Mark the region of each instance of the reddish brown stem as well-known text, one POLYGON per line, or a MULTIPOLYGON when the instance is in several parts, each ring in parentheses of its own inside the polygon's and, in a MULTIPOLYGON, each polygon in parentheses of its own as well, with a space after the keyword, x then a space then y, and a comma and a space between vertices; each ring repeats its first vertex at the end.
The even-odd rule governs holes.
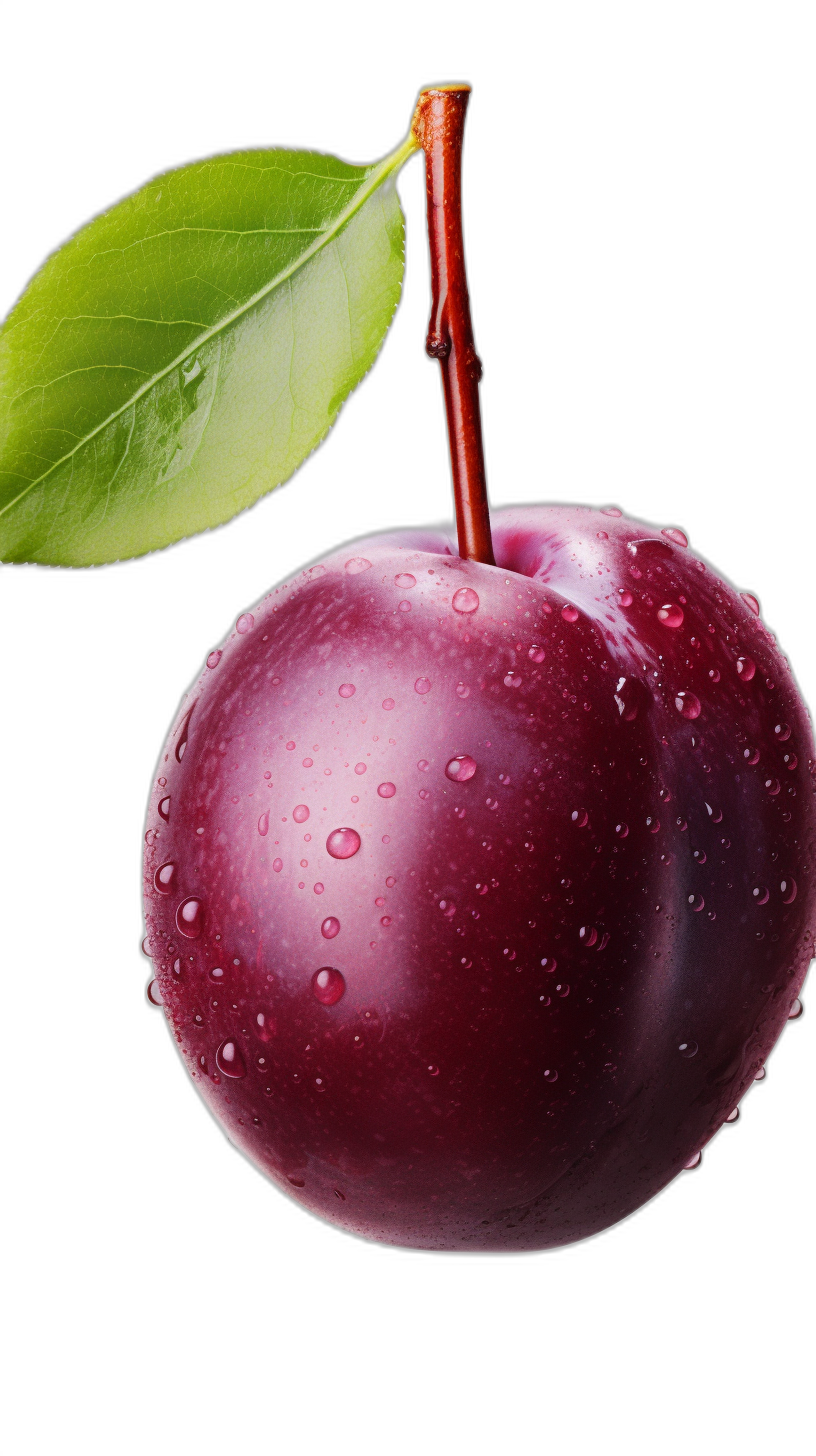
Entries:
POLYGON ((478 389, 482 368, 474 346, 464 254, 461 205, 461 161, 464 121, 471 88, 465 84, 427 88, 420 93, 411 130, 425 154, 428 233, 431 263, 432 307, 425 352, 440 360, 445 397, 460 556, 495 565, 489 516, 478 389))

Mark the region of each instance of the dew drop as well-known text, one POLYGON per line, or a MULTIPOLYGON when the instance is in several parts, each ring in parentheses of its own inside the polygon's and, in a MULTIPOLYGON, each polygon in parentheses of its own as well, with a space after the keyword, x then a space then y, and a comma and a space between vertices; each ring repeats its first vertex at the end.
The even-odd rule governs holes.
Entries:
POLYGON ((267 835, 269 827, 269 812, 265 812, 259 817, 257 827, 259 835, 263 837, 267 835))
POLYGON ((304 804, 297 804, 292 812, 292 817, 295 823, 301 824, 307 821, 310 816, 309 808, 304 804))
POLYGON ((549 1083, 554 1083, 558 1078, 558 1072, 553 1069, 547 1069, 543 1071, 544 1080, 549 1083))
POLYGON ((389 711, 393 709, 395 705, 393 698, 387 698, 382 702, 382 706, 384 710, 389 711))
POLYGON ((427 694, 431 689, 431 684, 430 680, 424 677, 420 677, 415 681, 414 688, 417 693, 421 695, 427 694))
POLYGON ((473 778, 477 769, 477 763, 470 755, 460 754, 448 761, 444 771, 447 778, 455 783, 464 783, 473 778))
POLYGON ((725 1120, 725 1124, 733 1124, 739 1119, 740 1113, 739 1107, 735 1107, 725 1120))
POLYGON ((684 613, 682 607, 673 603, 667 603, 659 608, 657 612, 657 618, 663 625, 669 628, 676 629, 682 625, 684 620, 684 613))
POLYGON ((694 1040, 684 1041, 678 1045, 678 1050, 681 1056, 687 1059, 693 1058, 698 1052, 698 1045, 694 1040))
POLYGON ((623 838, 627 837, 629 832, 628 826, 625 822, 621 822, 615 826, 615 832, 618 837, 623 838))
POLYGON ((305 573, 307 579, 312 580, 318 579, 324 575, 326 571, 325 565, 317 564, 309 568, 305 573))
POLYGON ((614 698, 620 718, 626 722, 635 721, 642 709, 646 708, 650 700, 650 695, 648 690, 642 682, 635 678, 620 677, 617 682, 614 698))
POLYGON ((760 616, 760 603, 755 595, 746 591, 744 591, 739 594, 752 613, 756 616, 760 616))
POLYGON ((522 678, 518 673, 508 672, 503 679, 504 685, 508 687, 517 688, 521 686, 522 682, 522 678))
POLYGON ((324 892, 324 885, 320 882, 316 882, 313 887, 313 892, 319 895, 324 892))
POLYGON ((719 682, 721 676, 719 670, 715 668, 709 670, 708 675, 709 678, 712 682, 717 683, 719 682))
POLYGON ((686 719, 693 720, 700 716, 701 708, 701 704, 699 698, 694 694, 688 691, 678 692, 674 699, 674 705, 678 712, 686 719))
POLYGON ((361 838, 355 829, 347 827, 340 827, 331 832, 326 841, 326 849, 333 858, 340 860, 345 860, 354 856, 359 850, 361 846, 361 838))
POLYGON ((363 573, 371 567, 371 563, 368 559, 361 557, 356 557, 348 560, 345 565, 346 573, 351 576, 363 573))
POLYGON ((240 616, 236 623, 236 629, 239 634, 246 634, 253 628, 255 619, 251 613, 245 613, 240 616))
POLYGON ((224 975, 224 970, 220 967, 214 967, 209 972, 209 978, 216 983, 222 982, 224 975))
POLYGON ((222 1074, 233 1079, 243 1078, 246 1074, 246 1064, 235 1040, 229 1039, 221 1043, 216 1053, 216 1065, 222 1074))
POLYGON ((151 1005, 156 1006, 164 1005, 158 980, 154 979, 148 983, 146 990, 147 998, 151 1005))
POLYGON ((471 587, 462 587, 455 592, 452 599, 452 607, 457 613, 470 614, 477 610, 480 604, 479 595, 471 587))
POLYGON ((582 926, 579 931, 579 939, 583 942, 584 946, 592 946, 597 942, 598 936, 597 929, 589 926, 582 926))
POLYGON ((439 1075, 439 1067, 433 1064, 429 1064, 426 1069, 431 1076, 435 1077, 439 1075))
POLYGON ((377 792, 380 797, 387 799, 392 798, 396 793, 396 786, 390 782, 383 782, 378 787, 377 792))
POLYGON ((154 876, 154 886, 159 893, 168 894, 172 892, 176 876, 176 865, 170 861, 158 867, 154 876))
POLYGON ((688 547, 688 538, 684 531, 678 528, 664 528, 660 533, 675 544, 684 548, 688 547))
POLYGON ((701 1165, 702 1157, 702 1152, 698 1150, 684 1165, 684 1169, 690 1171, 695 1169, 701 1165))
POLYGON ((158 803, 158 812, 160 816, 165 822, 169 822, 171 800, 170 796, 167 796, 158 803))
POLYGON ((329 939, 335 938, 341 929, 341 924, 339 919, 333 916, 329 916, 321 923, 321 933, 324 938, 329 939))
POLYGON ((401 612, 406 613, 411 611, 411 604, 409 600, 403 599, 398 604, 398 608, 401 612))
POLYGON ((691 910, 698 914, 704 909, 705 903, 703 896, 691 893, 687 897, 687 902, 691 910))
POLYGON ((575 606, 567 602, 561 609, 562 618, 569 623, 573 623, 578 620, 579 612, 575 606))
POLYGON ((402 589, 410 589, 416 586, 416 579, 414 575, 410 573, 401 573, 396 575, 394 579, 397 586, 402 589))
POLYGON ((756 670, 756 664, 750 657, 743 655, 737 659, 735 666, 738 674, 744 682, 749 682, 754 678, 756 670))
POLYGON ((634 599, 631 591, 625 588, 619 588, 618 592, 620 604, 622 607, 626 608, 632 605, 634 599))
POLYGON ((758 885, 752 888, 752 896, 755 904, 759 905, 763 905, 767 903, 769 899, 769 892, 766 886, 758 885))
POLYGON ((528 656, 530 660, 536 663, 544 662, 546 655, 545 649, 537 644, 533 644, 528 650, 528 656))
POLYGON ((274 873, 280 873, 283 867, 282 860, 279 858, 274 858, 272 866, 274 873))
POLYGON ((763 1081, 767 1074, 764 1066, 759 1069, 754 1078, 754 1081, 763 1081))
POLYGON ((417 768, 421 771, 427 771, 429 765, 429 761, 422 759, 417 762, 417 768))
POLYGON ((466 699, 470 694, 470 689, 464 682, 459 682, 456 686, 455 692, 460 699, 466 699))
POLYGON ((312 977, 311 984, 313 994, 320 1004, 327 1006, 335 1005, 344 995, 346 988, 345 978, 338 969, 330 967, 323 967, 316 971, 312 977))
POLYGON ((215 668, 221 660, 222 654, 222 650, 213 650, 208 654, 206 661, 206 666, 211 669, 215 668))
POLYGON ((782 880, 780 884, 780 891, 782 898, 784 904, 790 904, 795 900, 797 893, 797 886, 795 881, 790 877, 782 880))
POLYGON ((579 827, 585 827, 588 822, 588 812, 582 808, 572 811, 571 816, 572 823, 579 827))
POLYGON ((801 999, 797 997, 792 1004, 787 1018, 790 1020, 798 1019, 803 1013, 804 1008, 801 999))
POLYGON ((355 693, 356 689, 354 684, 348 683, 342 683, 338 690, 339 696, 345 699, 352 697, 355 693))
POLYGON ((780 793, 781 787, 779 780, 774 777, 766 779, 764 785, 770 796, 776 796, 780 793))
POLYGON ((549 973, 554 973, 557 967, 557 961, 555 957, 546 957, 541 960, 541 964, 545 971, 549 973))
POLYGON ((195 897, 188 897, 179 906, 176 912, 175 920, 177 928, 181 934, 190 939, 198 938, 202 932, 204 921, 204 911, 202 901, 195 897))
POLYGON ((774 733, 778 740, 778 741, 783 742, 789 739, 791 732, 790 726, 785 722, 781 722, 774 726, 774 733))

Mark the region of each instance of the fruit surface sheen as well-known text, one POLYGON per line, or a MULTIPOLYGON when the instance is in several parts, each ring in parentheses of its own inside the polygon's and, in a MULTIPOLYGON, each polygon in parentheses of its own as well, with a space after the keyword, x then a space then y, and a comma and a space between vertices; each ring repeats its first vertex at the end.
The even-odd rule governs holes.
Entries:
POLYGON ((791 1014, 813 950, 815 825, 812 730, 793 677, 755 608, 685 547, 685 538, 609 512, 555 505, 494 512, 495 568, 461 560, 442 529, 359 541, 278 588, 242 618, 186 698, 162 756, 149 812, 145 866, 147 941, 165 1013, 195 1084, 232 1139, 270 1177, 312 1211, 371 1239, 434 1250, 525 1250, 569 1243, 611 1225, 654 1195, 690 1161, 736 1107, 791 1014))

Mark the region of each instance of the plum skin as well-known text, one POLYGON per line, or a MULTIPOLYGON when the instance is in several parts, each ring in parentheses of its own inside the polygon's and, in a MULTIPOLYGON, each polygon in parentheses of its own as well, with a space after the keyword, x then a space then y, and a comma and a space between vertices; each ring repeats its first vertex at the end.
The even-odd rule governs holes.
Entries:
POLYGON ((527 1250, 566 1244, 610 1226, 659 1192, 712 1136, 736 1106, 783 1029, 812 955, 816 920, 814 750, 808 715, 786 663, 752 606, 685 547, 646 523, 582 507, 539 506, 493 513, 497 568, 460 560, 444 531, 410 532, 355 543, 273 591, 244 617, 185 698, 161 758, 148 816, 144 876, 147 940, 167 1018, 192 1078, 231 1139, 289 1195, 347 1230, 393 1244, 437 1250, 527 1250), (358 833, 361 847, 345 859, 328 853, 327 840, 340 827, 358 833), (467 754, 477 768, 461 783, 445 766, 467 754))

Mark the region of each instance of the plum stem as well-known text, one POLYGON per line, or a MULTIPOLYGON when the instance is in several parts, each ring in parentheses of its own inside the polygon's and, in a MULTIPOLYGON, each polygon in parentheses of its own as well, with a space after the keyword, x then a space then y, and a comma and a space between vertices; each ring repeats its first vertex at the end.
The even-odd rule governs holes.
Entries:
POLYGON ((431 265, 432 307, 426 342, 427 355, 439 360, 442 372, 452 469, 460 557, 495 565, 489 514, 478 387, 483 369, 474 345, 464 253, 461 202, 461 158, 465 116, 470 94, 469 85, 455 84, 422 89, 417 104, 410 132, 425 155, 428 235, 431 265))

